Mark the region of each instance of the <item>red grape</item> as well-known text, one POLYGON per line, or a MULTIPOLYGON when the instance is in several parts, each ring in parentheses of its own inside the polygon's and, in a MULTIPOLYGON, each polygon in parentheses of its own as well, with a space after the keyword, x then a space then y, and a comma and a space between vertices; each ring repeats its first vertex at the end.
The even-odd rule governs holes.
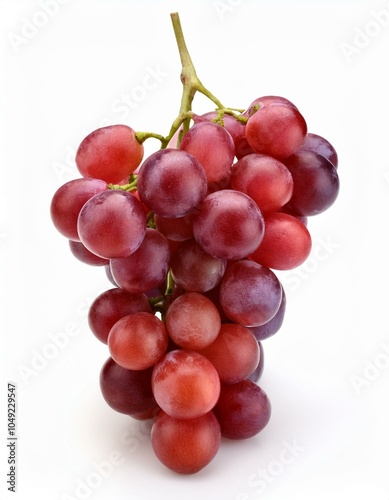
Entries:
POLYGON ((260 153, 269 155, 279 159, 285 158, 295 153, 302 145, 307 134, 307 126, 303 117, 297 109, 288 105, 278 104, 271 104, 261 108, 249 118, 246 127, 246 137, 249 144, 255 153, 260 153))
POLYGON ((160 232, 167 238, 174 241, 185 241, 189 239, 193 238, 193 214, 182 217, 176 218, 166 218, 155 214, 154 218, 156 229, 160 232))
POLYGON ((265 266, 273 269, 284 270, 290 270, 300 265, 306 260, 310 253, 312 245, 310 233, 304 224, 296 218, 285 213, 272 212, 264 215, 265 225, 266 231, 261 244, 248 258, 265 266))
POLYGON ((80 144, 76 154, 76 164, 78 169, 83 177, 102 179, 109 183, 117 184, 134 172, 141 162, 143 157, 144 151, 143 145, 137 141, 134 130, 128 126, 119 124, 100 128, 90 133, 80 144))
POLYGON ((96 194, 106 191, 108 187, 107 183, 98 179, 75 179, 66 183, 59 188, 54 195, 51 202, 50 211, 52 221, 57 230, 64 236, 69 239, 76 241, 80 241, 77 228, 77 222, 80 211, 86 202, 96 194))
POLYGON ((308 133, 300 149, 309 150, 315 152, 323 156, 333 164, 336 169, 338 165, 338 156, 336 150, 328 140, 316 134, 308 133))
POLYGON ((258 364, 254 371, 246 378, 256 383, 259 381, 263 373, 264 369, 264 350, 261 342, 258 341, 259 351, 260 351, 259 360, 258 364))
POLYGON ((146 231, 146 215, 140 201, 128 192, 117 190, 108 190, 94 196, 82 206, 78 219, 78 231, 81 241, 88 250, 101 257, 109 259, 125 257, 136 251, 142 242, 146 231))
POLYGON ((281 303, 282 293, 281 285, 277 277, 270 269, 255 262, 247 260, 244 260, 234 263, 228 268, 221 283, 220 290, 220 302, 227 317, 231 320, 244 326, 258 326, 265 323, 274 317, 281 303))
POLYGON ((129 415, 136 415, 151 411, 155 411, 158 407, 152 392, 151 385, 152 368, 141 370, 129 370, 119 365, 110 357, 104 364, 100 373, 100 386, 103 397, 109 406, 116 411, 122 413, 129 415))
POLYGON ((158 404, 167 414, 177 419, 195 418, 207 413, 214 407, 218 399, 220 391, 220 380, 217 371, 209 360, 197 352, 183 349, 169 351, 154 367, 152 382, 153 393, 158 404))
POLYGON ((198 245, 193 238, 181 244, 175 253, 171 260, 171 268, 174 280, 181 287, 187 291, 192 292, 205 292, 210 290, 219 284, 224 274, 226 267, 226 261, 223 259, 215 258, 208 254, 198 245))
POLYGON ((213 257, 230 260, 236 260, 244 258, 255 250, 262 240, 264 233, 264 223, 262 214, 255 202, 246 194, 233 190, 221 190, 207 196, 199 208, 199 211, 194 220, 193 230, 195 239, 202 248, 213 257))
POLYGON ((183 137, 180 147, 180 149, 189 153, 199 160, 205 171, 208 183, 213 183, 218 182, 226 177, 232 165, 235 151, 233 139, 227 130, 219 124, 206 121, 195 124, 183 137))
POLYGON ((170 416, 161 410, 157 416, 151 431, 151 443, 154 451, 158 459, 167 467, 175 472, 185 474, 192 474, 198 472, 211 462, 216 455, 220 447, 221 437, 220 426, 214 414, 209 412, 202 416, 190 419, 177 419, 170 416))
POLYGON ((113 278, 118 285, 125 290, 132 293, 144 293, 160 285, 165 281, 169 266, 170 253, 167 239, 158 231, 154 229, 148 228, 145 233, 144 239, 138 249, 133 253, 126 257, 115 259, 111 259, 110 265, 113 278))
POLYGON ((80 241, 68 240, 69 247, 74 257, 80 261, 86 264, 94 266, 103 266, 109 264, 109 260, 98 256, 89 251, 80 241))
POLYGON ((285 292, 282 286, 282 298, 281 303, 277 312, 274 317, 267 322, 259 326, 249 328, 259 342, 270 337, 279 331, 283 323, 286 307, 286 297, 285 292))
POLYGON ((232 188, 245 193, 253 199, 257 204, 261 211, 273 211, 279 209, 288 202, 292 195, 293 189, 293 179, 291 174, 284 164, 274 158, 267 155, 255 154, 250 154, 239 160, 233 167, 230 183, 232 188))
POLYGON ((249 329, 237 324, 222 324, 219 334, 212 343, 200 351, 201 354, 208 358, 215 367, 219 375, 221 382, 231 384, 235 383, 246 378, 254 371, 258 364, 260 355, 258 343, 254 336, 249 329))
POLYGON ((157 317, 150 313, 144 312, 129 314, 116 322, 110 331, 108 338, 108 345, 111 356, 119 365, 125 368, 133 370, 143 370, 156 364, 162 357, 165 353, 168 345, 168 337, 164 323, 157 317))
POLYGON ((141 166, 137 185, 140 198, 150 209, 160 216, 170 218, 183 217, 190 214, 205 197, 207 190, 207 181, 204 169, 200 163, 195 157, 184 151, 173 149, 166 149, 157 151, 147 158, 141 166))
POLYGON ((270 420, 271 412, 271 406, 268 398, 266 394, 257 384, 247 379, 234 384, 229 385, 225 384, 222 385, 218 402, 214 410, 216 416, 220 424, 222 436, 231 439, 244 439, 252 437, 262 431, 270 420))
POLYGON ((118 320, 130 314, 138 312, 151 312, 151 308, 146 294, 132 294, 125 291, 120 288, 113 288, 101 293, 92 303, 89 309, 88 316, 88 320, 89 326, 93 334, 102 342, 106 344, 110 330, 118 320))
POLYGON ((169 307, 166 316, 166 328, 173 342, 182 348, 196 350, 202 349, 215 340, 219 333, 221 322, 220 316, 216 307, 210 299, 198 293, 185 293, 174 300, 169 307))
POLYGON ((337 170, 332 163, 323 156, 313 151, 302 149, 284 161, 293 178, 294 186, 293 194, 290 200, 284 207, 299 215, 306 216, 312 216, 321 213, 330 207, 337 198, 339 190, 339 179, 337 170))

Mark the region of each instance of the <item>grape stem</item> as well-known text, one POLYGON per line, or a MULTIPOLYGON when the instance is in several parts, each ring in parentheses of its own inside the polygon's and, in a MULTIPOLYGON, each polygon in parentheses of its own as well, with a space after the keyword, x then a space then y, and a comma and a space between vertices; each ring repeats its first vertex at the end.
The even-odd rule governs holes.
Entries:
POLYGON ((173 27, 181 61, 181 80, 183 88, 179 112, 170 129, 169 133, 165 138, 161 135, 150 132, 137 132, 136 137, 139 142, 142 143, 149 138, 155 138, 161 142, 161 149, 165 149, 176 132, 181 128, 180 134, 177 143, 178 147, 183 135, 190 129, 190 122, 194 115, 192 108, 192 103, 196 93, 199 92, 208 98, 216 105, 218 112, 218 119, 221 124, 224 113, 234 116, 239 121, 245 123, 248 119, 239 115, 244 110, 233 108, 226 108, 202 83, 198 77, 186 44, 179 15, 177 12, 170 14, 173 27))

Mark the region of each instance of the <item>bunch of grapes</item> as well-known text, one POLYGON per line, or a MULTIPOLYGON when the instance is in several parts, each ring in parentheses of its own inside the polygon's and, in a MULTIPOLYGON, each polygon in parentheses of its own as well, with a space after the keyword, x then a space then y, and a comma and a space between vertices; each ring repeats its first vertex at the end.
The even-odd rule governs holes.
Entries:
MULTIPOLYGON (((292 269, 302 264, 311 253, 311 237, 307 227, 308 218, 321 213, 334 203, 339 189, 336 151, 327 140, 316 134, 308 133, 306 121, 296 106, 284 97, 266 96, 255 99, 245 110, 226 108, 204 88, 198 78, 185 79, 188 67, 195 74, 190 60, 183 67, 184 97, 179 114, 168 136, 138 132, 126 125, 120 124, 97 129, 81 141, 76 156, 76 164, 82 177, 69 181, 56 191, 51 202, 51 217, 57 230, 68 239, 71 252, 76 258, 89 265, 104 267, 112 286, 94 300, 89 311, 89 325, 96 338, 107 345, 109 356, 100 373, 100 386, 103 397, 112 409, 138 419, 152 419, 151 444, 158 459, 173 471, 188 474, 201 470, 214 458, 220 447, 221 436, 230 439, 246 439, 262 431, 270 419, 271 407, 267 394, 258 384, 263 371, 263 341, 276 333, 283 323, 286 301, 284 289, 274 271, 292 269), (187 92, 191 85, 217 103, 217 109, 198 116, 192 110, 193 93, 187 92), (150 136, 161 140, 161 148, 145 159, 143 143, 150 136)), ((180 29, 176 15, 172 15, 175 29, 180 29)), ((180 54, 187 49, 180 38, 180 54)))

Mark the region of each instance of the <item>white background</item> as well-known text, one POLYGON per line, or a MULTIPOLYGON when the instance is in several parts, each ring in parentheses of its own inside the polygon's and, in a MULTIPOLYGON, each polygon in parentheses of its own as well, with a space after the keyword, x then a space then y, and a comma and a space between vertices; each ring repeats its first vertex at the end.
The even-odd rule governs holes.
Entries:
MULTIPOLYGON (((1 0, 0 5, 1 76, 0 101, 0 188, 1 344, 0 499, 15 498, 6 488, 7 455, 6 382, 15 381, 18 393, 17 498, 27 500, 195 498, 233 500, 389 499, 388 461, 389 431, 389 332, 387 311, 389 176, 388 143, 388 106, 389 5, 388 1, 257 1, 253 0, 189 1, 51 1, 50 15, 44 13, 49 2, 1 0), (138 130, 150 130, 166 135, 178 109, 181 91, 179 58, 168 13, 179 10, 189 49, 202 82, 228 106, 245 108, 256 97, 273 93, 293 100, 305 117, 310 131, 326 136, 338 149, 341 190, 338 200, 327 212, 309 221, 313 242, 312 256, 299 270, 279 274, 287 292, 287 312, 281 332, 264 342, 265 370, 260 385, 269 395, 274 413, 263 433, 247 441, 223 442, 221 451, 207 468, 192 477, 173 474, 154 458, 145 426, 109 409, 99 393, 98 374, 109 353, 89 332, 86 317, 89 302, 110 286, 102 269, 86 267, 72 257, 63 238, 53 228, 49 214, 50 201, 58 186, 77 176, 73 154, 85 134, 107 123, 125 123, 138 130), (145 89, 142 83, 150 71, 158 74, 152 89, 145 89), (132 108, 122 102, 129 97, 132 108), (374 17, 381 11, 380 24, 374 17)), ((201 97, 195 99, 194 109, 204 113, 213 107, 201 97)), ((147 142, 148 152, 159 145, 147 142)))

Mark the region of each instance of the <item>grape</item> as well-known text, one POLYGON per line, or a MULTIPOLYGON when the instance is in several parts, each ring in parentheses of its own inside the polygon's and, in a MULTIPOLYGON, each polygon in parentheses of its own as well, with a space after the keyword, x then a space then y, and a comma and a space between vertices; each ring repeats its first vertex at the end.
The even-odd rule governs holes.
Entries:
POLYGON ((151 441, 152 447, 158 459, 167 467, 175 472, 185 474, 192 474, 198 472, 211 462, 216 455, 220 447, 221 437, 220 426, 214 414, 209 412, 202 416, 196 418, 183 420, 173 418, 161 410, 157 416, 151 431, 151 441))
POLYGON ((250 380, 246 379, 235 384, 223 384, 221 388, 220 395, 218 402, 214 409, 214 412, 220 424, 222 436, 231 439, 246 439, 252 437, 262 431, 270 420, 271 412, 271 406, 268 398, 266 394, 257 384, 250 380))
POLYGON ((199 211, 194 220, 193 230, 195 240, 207 253, 216 258, 231 260, 243 259, 257 248, 262 240, 264 233, 264 223, 262 214, 255 202, 246 194, 233 190, 221 190, 207 196, 199 208, 199 211))
POLYGON ((170 218, 183 217, 190 214, 205 197, 207 190, 207 181, 204 169, 198 160, 188 153, 184 151, 173 149, 166 149, 157 151, 147 158, 141 166, 137 185, 140 198, 150 209, 160 216, 170 218))
POLYGON ((261 245, 248 258, 252 260, 272 269, 283 270, 290 270, 300 265, 306 260, 310 253, 312 244, 310 233, 304 224, 294 217, 285 213, 272 212, 264 215, 265 225, 266 230, 261 245))
POLYGON ((119 288, 113 288, 101 293, 92 303, 88 312, 88 320, 89 326, 93 334, 102 342, 106 344, 110 330, 118 320, 130 314, 138 312, 151 312, 151 308, 146 294, 131 294, 119 288))
POLYGON ((212 343, 200 351, 215 367, 222 383, 233 384, 248 377, 256 368, 258 364, 260 355, 258 343, 254 336, 249 329, 237 324, 222 324, 219 334, 212 343))
POLYGON ((308 133, 300 149, 308 150, 312 151, 323 156, 333 164, 336 169, 338 165, 338 156, 336 150, 328 140, 316 134, 308 133))
POLYGON ((51 202, 50 211, 52 221, 57 230, 64 236, 69 239, 76 241, 80 241, 77 229, 77 222, 80 211, 84 205, 91 197, 108 189, 107 183, 101 180, 95 179, 75 179, 66 183, 59 188, 54 195, 51 202))
POLYGON ((116 322, 110 331, 108 338, 108 345, 111 356, 120 366, 132 370, 143 370, 156 364, 162 357, 165 353, 168 345, 168 337, 164 323, 157 317, 150 313, 144 312, 129 314, 116 322))
POLYGON ((125 290, 132 293, 141 293, 146 292, 160 285, 165 281, 169 266, 170 253, 167 240, 161 233, 154 229, 148 228, 145 233, 144 239, 138 249, 133 253, 127 257, 112 259, 110 265, 113 278, 118 285, 125 290))
POLYGON ((174 241, 185 241, 189 239, 193 238, 193 214, 182 217, 176 218, 166 218, 155 214, 154 218, 156 229, 160 232, 167 238, 174 241))
POLYGON ((220 380, 215 368, 209 360, 195 351, 180 349, 168 352, 154 367, 152 379, 152 385, 154 396, 158 404, 170 417, 181 419, 194 418, 204 415, 214 407, 218 399, 220 391, 220 380))
POLYGON ((258 342, 259 350, 260 354, 259 355, 259 359, 258 364, 254 371, 246 378, 256 383, 259 381, 263 373, 264 369, 264 350, 261 342, 258 342))
POLYGON ((250 154, 239 160, 233 167, 230 183, 232 188, 245 193, 253 199, 262 211, 271 211, 278 210, 290 200, 293 190, 293 179, 291 174, 284 164, 274 158, 267 155, 255 154, 250 154))
POLYGON ((215 183, 220 181, 227 176, 233 162, 235 151, 233 139, 229 133, 225 128, 218 124, 206 121, 193 125, 184 136, 181 142, 180 149, 193 155, 200 162, 204 169, 206 174, 208 183, 215 183))
POLYGON ((100 128, 92 132, 86 137, 82 141, 78 148, 76 155, 76 164, 79 171, 83 177, 102 179, 106 182, 116 184, 129 177, 132 172, 138 167, 142 160, 144 152, 143 145, 137 141, 134 130, 128 126, 119 124, 100 128))
POLYGON ((211 290, 220 283, 226 268, 226 260, 213 257, 205 252, 196 242, 193 238, 181 244, 175 253, 171 260, 171 267, 173 278, 178 285, 187 291, 192 292, 205 292, 211 290))
POLYGON ((282 298, 281 303, 277 312, 273 318, 267 322, 262 325, 254 327, 249 328, 259 342, 268 338, 277 333, 282 326, 285 314, 286 304, 286 297, 285 292, 283 287, 281 285, 282 293, 282 298))
POLYGON ((269 155, 279 159, 286 158, 295 153, 302 145, 307 134, 307 126, 303 117, 297 109, 288 105, 278 104, 271 104, 261 108, 249 118, 246 127, 246 137, 249 144, 255 153, 260 153, 269 155))
POLYGON ((179 346, 183 348, 197 350, 202 349, 215 340, 219 333, 221 322, 220 316, 216 307, 210 299, 198 293, 185 293, 174 300, 169 307, 166 316, 166 327, 171 339, 179 346))
POLYGON ((142 242, 146 231, 146 215, 140 202, 130 193, 118 190, 108 190, 94 196, 86 202, 80 212, 78 219, 78 231, 81 241, 88 250, 101 257, 108 259, 125 257, 136 251, 142 242))
POLYGON ((80 261, 86 264, 94 266, 103 266, 109 264, 109 260, 100 257, 96 255, 91 252, 79 241, 69 240, 69 247, 74 257, 80 261))
POLYGON ((247 109, 243 114, 243 116, 250 117, 258 109, 274 104, 279 104, 291 107, 297 109, 297 107, 289 100, 283 97, 279 96, 274 96, 270 95, 268 96, 264 96, 257 98, 251 103, 247 109))
POLYGON ((299 215, 306 216, 312 216, 321 213, 330 207, 337 198, 339 190, 339 179, 337 170, 331 162, 324 157, 312 151, 302 149, 289 158, 285 160, 285 164, 291 173, 293 178, 294 186, 293 194, 290 200, 284 207, 299 215))
POLYGON ((282 294, 280 282, 274 273, 266 267, 249 260, 243 260, 234 263, 228 268, 221 283, 220 290, 220 302, 226 315, 232 321, 247 326, 258 326, 265 323, 274 317, 281 303, 282 294))
POLYGON ((104 364, 100 373, 100 387, 104 399, 111 408, 118 412, 130 415, 137 415, 151 411, 155 411, 158 407, 152 392, 151 385, 152 368, 144 370, 129 370, 118 365, 110 356, 104 364))

